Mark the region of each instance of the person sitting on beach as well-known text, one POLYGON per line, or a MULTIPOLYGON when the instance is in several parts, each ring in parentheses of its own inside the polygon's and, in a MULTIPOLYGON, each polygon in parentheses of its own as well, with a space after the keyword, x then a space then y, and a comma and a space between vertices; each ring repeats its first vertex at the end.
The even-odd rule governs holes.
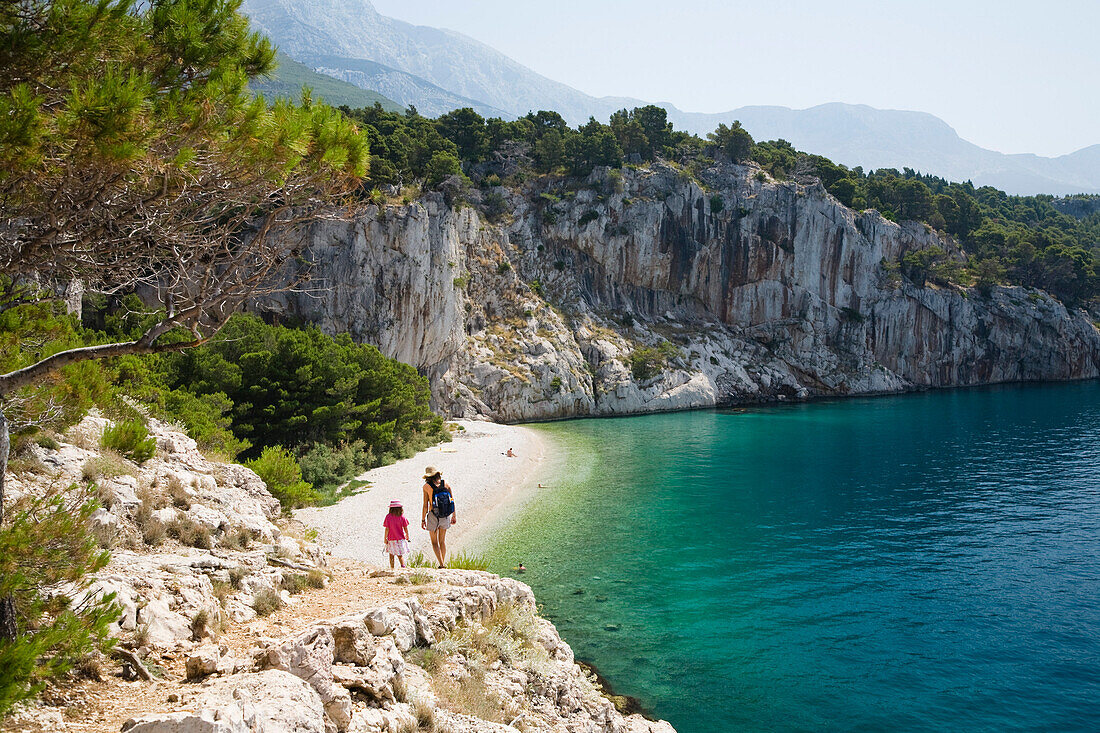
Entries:
POLYGON ((390 567, 394 569, 394 557, 398 559, 402 568, 406 568, 405 557, 409 552, 409 542, 408 521, 403 515, 403 508, 400 501, 394 500, 390 502, 388 513, 383 522, 385 551, 389 554, 390 567))
POLYGON ((516 457, 516 455, 511 447, 510 446, 507 450, 506 455, 508 457, 516 457))
POLYGON ((441 472, 430 466, 425 469, 423 492, 424 496, 422 511, 422 528, 429 531, 434 552, 441 568, 446 567, 446 547, 445 540, 447 529, 457 522, 457 517, 451 488, 442 478, 441 472))

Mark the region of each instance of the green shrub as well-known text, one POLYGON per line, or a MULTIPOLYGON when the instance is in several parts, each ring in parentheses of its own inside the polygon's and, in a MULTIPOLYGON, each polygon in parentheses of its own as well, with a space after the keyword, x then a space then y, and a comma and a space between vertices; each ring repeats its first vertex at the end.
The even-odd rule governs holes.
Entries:
POLYGON ((418 551, 407 560, 408 567, 415 568, 432 568, 436 567, 436 563, 428 559, 422 551, 418 551))
POLYGON ((64 674, 96 649, 107 650, 113 644, 108 631, 120 613, 113 594, 83 598, 79 603, 73 602, 87 588, 87 575, 102 569, 110 559, 87 530, 87 520, 98 507, 88 488, 73 486, 63 490, 53 489, 42 495, 29 494, 13 502, 0 532, 0 597, 14 597, 17 615, 17 637, 12 641, 0 641, 0 718, 17 702, 35 696, 49 680, 64 674))
POLYGON ((57 451, 61 446, 51 434, 41 433, 35 436, 34 441, 37 445, 45 449, 57 451))
POLYGON ((483 197, 482 205, 482 209, 487 219, 492 222, 499 222, 507 211, 508 207, 507 201, 502 194, 494 191, 487 194, 483 197))
POLYGON ((502 275, 506 273, 511 270, 511 264, 507 261, 501 261, 497 267, 497 274, 502 275))
POLYGON ((599 214, 596 210, 588 209, 578 218, 578 226, 582 228, 589 223, 599 218, 599 214))
POLYGON ((630 354, 629 361, 630 367, 633 378, 638 381, 646 381, 658 375, 665 365, 664 359, 655 348, 644 346, 636 349, 630 354))
POLYGON ((116 423, 108 426, 104 429, 101 440, 102 447, 116 451, 131 460, 140 464, 152 458, 156 451, 156 440, 150 436, 146 425, 137 418, 116 423))
POLYGON ((255 460, 265 448, 284 446, 297 455, 316 443, 339 446, 361 441, 377 456, 396 452, 427 436, 437 441, 443 439, 442 420, 431 412, 429 381, 410 366, 385 357, 376 347, 354 343, 348 335, 328 336, 315 327, 297 328, 269 325, 253 316, 234 316, 209 345, 166 355, 163 367, 168 387, 208 395, 225 395, 232 406, 229 412, 235 436, 253 444, 243 457, 255 460))
POLYGON ((724 208, 724 200, 720 195, 715 194, 710 197, 710 203, 711 213, 716 214, 722 212, 724 208))
POLYGON ((646 381, 658 375, 671 361, 682 357, 680 350, 668 341, 663 341, 656 347, 640 346, 630 355, 629 360, 632 376, 639 381, 646 381))
POLYGON ((229 414, 234 404, 225 393, 195 394, 185 389, 163 390, 163 408, 157 411, 162 418, 182 425, 189 436, 195 440, 202 451, 214 454, 231 462, 241 453, 252 447, 250 442, 236 437, 231 430, 231 420, 229 414))
POLYGON ((301 479, 312 485, 318 493, 330 493, 342 484, 375 465, 375 456, 363 441, 352 441, 336 447, 321 443, 315 444, 299 456, 298 463, 301 469, 301 479))
POLYGON ((249 468, 256 472, 265 483, 270 493, 278 499, 285 511, 317 502, 320 497, 308 482, 303 481, 301 467, 287 449, 280 446, 273 446, 264 449, 258 458, 245 464, 249 468))
POLYGON ((447 563, 447 567, 453 569, 476 570, 485 571, 489 569, 489 562, 486 556, 470 554, 463 551, 461 552, 452 554, 447 563))
POLYGON ((432 579, 428 574, 421 572, 415 572, 407 575, 407 583, 414 585, 424 585, 430 583, 432 579))

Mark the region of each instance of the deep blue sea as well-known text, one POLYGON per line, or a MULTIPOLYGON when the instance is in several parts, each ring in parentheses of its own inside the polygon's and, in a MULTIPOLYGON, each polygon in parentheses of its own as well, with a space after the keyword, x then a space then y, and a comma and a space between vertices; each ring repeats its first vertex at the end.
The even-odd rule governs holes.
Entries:
POLYGON ((619 693, 637 696, 654 715, 670 720, 681 733, 736 731, 909 731, 1100 730, 1100 382, 961 390, 783 406, 567 422, 538 426, 554 448, 552 479, 488 547, 496 570, 507 573, 521 560, 530 569, 522 576, 579 658, 593 662, 619 693))

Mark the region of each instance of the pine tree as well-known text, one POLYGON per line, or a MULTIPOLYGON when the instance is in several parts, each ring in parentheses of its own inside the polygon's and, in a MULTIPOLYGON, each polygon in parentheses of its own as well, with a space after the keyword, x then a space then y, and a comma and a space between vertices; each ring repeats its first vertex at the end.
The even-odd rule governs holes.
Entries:
MULTIPOLYGON (((285 265, 297 255, 279 235, 356 187, 367 166, 369 147, 354 125, 335 110, 312 101, 306 92, 298 105, 280 101, 271 106, 247 93, 247 80, 272 70, 275 52, 268 41, 250 30, 236 0, 0 0, 0 312, 57 296, 73 283, 107 294, 141 287, 161 300, 162 314, 137 339, 64 349, 0 375, 0 532, 15 552, 19 547, 3 517, 3 478, 9 447, 7 408, 10 401, 53 370, 88 359, 166 351, 205 342, 248 299, 286 286, 285 265)), ((21 615, 13 583, 19 572, 6 562, 0 569, 0 644, 57 647, 48 636, 31 632, 26 608, 21 615)))

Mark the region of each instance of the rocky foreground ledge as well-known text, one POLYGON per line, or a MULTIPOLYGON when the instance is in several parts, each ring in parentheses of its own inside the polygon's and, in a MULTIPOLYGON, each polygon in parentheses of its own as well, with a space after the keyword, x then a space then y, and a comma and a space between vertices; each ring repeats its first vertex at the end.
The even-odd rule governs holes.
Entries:
POLYGON ((94 482, 104 507, 92 517, 92 529, 112 551, 112 562, 96 578, 87 592, 115 592, 123 613, 113 629, 118 639, 117 656, 87 663, 80 676, 47 690, 40 704, 22 709, 0 724, 3 732, 46 730, 146 733, 384 733, 491 731, 548 731, 576 733, 669 733, 672 725, 621 713, 578 664, 551 622, 538 617, 531 588, 515 580, 477 571, 413 569, 395 572, 352 561, 332 560, 312 540, 313 533, 280 517, 278 503, 249 469, 207 460, 188 436, 151 420, 158 455, 138 467, 97 447, 106 420, 91 416, 63 437, 54 448, 35 447, 31 466, 10 479, 15 494, 38 491, 58 482, 94 482))
MULTIPOLYGON (((213 643, 198 647, 187 656, 187 675, 195 681, 188 688, 186 710, 139 715, 122 724, 122 732, 139 733, 279 731, 376 733, 406 731, 603 731, 619 733, 665 733, 674 729, 666 722, 652 722, 639 715, 622 716, 574 661, 572 651, 549 622, 535 615, 535 599, 529 587, 517 581, 477 571, 415 571, 422 592, 381 605, 317 622, 280 639, 260 638, 244 666, 213 643)), ((409 585, 408 572, 389 579, 391 583, 409 585)))

